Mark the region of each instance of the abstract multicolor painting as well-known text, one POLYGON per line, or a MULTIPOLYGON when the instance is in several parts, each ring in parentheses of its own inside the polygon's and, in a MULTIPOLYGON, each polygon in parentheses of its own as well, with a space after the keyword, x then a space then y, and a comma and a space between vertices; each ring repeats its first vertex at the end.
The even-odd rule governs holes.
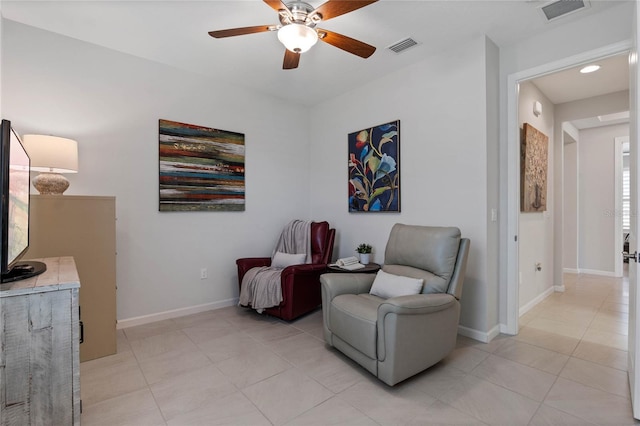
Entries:
POLYGON ((245 157, 244 134, 160 119, 159 124, 159 211, 245 211, 245 157))
POLYGON ((521 212, 543 212, 547 210, 547 190, 548 146, 548 137, 528 123, 524 123, 522 132, 521 153, 521 212))
POLYGON ((349 155, 348 166, 349 171, 348 196, 349 212, 400 212, 400 170, 399 166, 400 154, 400 121, 396 120, 388 123, 351 133, 348 137, 348 151, 349 155))

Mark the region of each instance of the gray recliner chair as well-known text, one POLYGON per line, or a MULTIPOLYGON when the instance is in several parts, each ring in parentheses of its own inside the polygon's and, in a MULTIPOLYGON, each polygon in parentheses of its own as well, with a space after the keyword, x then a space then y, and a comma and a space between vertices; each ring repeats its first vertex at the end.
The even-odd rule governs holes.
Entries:
POLYGON ((455 348, 460 311, 460 300, 465 273, 470 241, 461 237, 460 230, 454 227, 413 226, 396 224, 391 231, 385 252, 384 272, 398 276, 423 279, 424 283, 419 294, 397 296, 386 299, 369 293, 376 275, 352 273, 330 273, 321 276, 324 330, 325 341, 358 363, 388 385, 392 386, 430 367, 448 355, 455 348))

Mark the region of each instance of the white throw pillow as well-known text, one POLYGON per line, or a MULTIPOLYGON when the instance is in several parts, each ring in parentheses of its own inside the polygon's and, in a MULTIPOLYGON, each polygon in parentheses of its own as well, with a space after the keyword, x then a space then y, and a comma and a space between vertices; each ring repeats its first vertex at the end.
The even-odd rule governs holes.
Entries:
POLYGON ((292 265, 305 264, 306 254, 291 254, 280 252, 276 252, 272 259, 271 267, 280 268, 285 268, 292 265))
POLYGON ((424 280, 390 274, 380 270, 377 274, 373 284, 370 290, 370 294, 378 296, 386 299, 399 296, 419 294, 423 286, 424 280))

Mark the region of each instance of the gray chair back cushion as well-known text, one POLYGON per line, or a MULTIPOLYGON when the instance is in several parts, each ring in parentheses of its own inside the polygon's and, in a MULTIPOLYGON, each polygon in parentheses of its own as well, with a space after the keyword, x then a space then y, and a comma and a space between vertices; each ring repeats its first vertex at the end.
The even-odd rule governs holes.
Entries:
POLYGON ((455 266, 460 244, 461 233, 458 227, 436 227, 395 224, 391 231, 385 252, 385 260, 383 270, 389 273, 417 278, 423 278, 425 282, 421 293, 446 293, 455 266))

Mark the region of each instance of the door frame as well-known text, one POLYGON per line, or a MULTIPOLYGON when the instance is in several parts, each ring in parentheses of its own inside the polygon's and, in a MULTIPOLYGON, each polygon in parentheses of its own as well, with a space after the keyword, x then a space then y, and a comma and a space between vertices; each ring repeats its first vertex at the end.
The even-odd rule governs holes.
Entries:
MULTIPOLYGON (((625 143, 629 143, 630 138, 627 136, 614 137, 615 151, 614 167, 615 181, 615 192, 614 196, 615 200, 614 216, 615 230, 614 242, 616 251, 621 253, 623 246, 623 210, 622 206, 623 176, 623 147, 625 143)), ((615 268, 614 275, 617 277, 623 277, 623 257, 619 255, 615 257, 615 268)))
MULTIPOLYGON (((503 307, 506 314, 505 324, 501 324, 500 329, 502 333, 514 335, 518 333, 519 303, 519 243, 517 239, 519 232, 520 194, 520 133, 518 119, 519 83, 532 79, 607 57, 631 51, 632 47, 631 39, 589 51, 508 75, 507 80, 507 192, 507 217, 506 234, 502 240, 504 245, 503 256, 506 256, 506 281, 503 285, 506 291, 506 296, 503 307)), ((562 275, 562 262, 554 264, 554 277, 562 275)), ((555 249, 560 251, 554 258, 562 258, 562 244, 554 244, 555 249)), ((562 207, 554 203, 554 214, 562 214, 562 207)), ((562 217, 556 217, 553 224, 562 223, 562 217)), ((562 188, 556 187, 554 181, 554 191, 562 192, 562 188)), ((562 157, 557 160, 562 164, 562 157)), ((560 232, 560 242, 563 237, 560 232)))
MULTIPOLYGON (((579 273, 579 268, 580 224, 580 218, 578 214, 578 207, 580 202, 579 187, 579 181, 578 176, 580 169, 578 151, 579 135, 572 136, 568 128, 568 123, 563 121, 561 130, 562 138, 562 187, 563 193, 562 214, 563 256, 565 253, 565 242, 564 238, 566 229, 566 223, 574 222, 575 228, 576 239, 571 243, 575 245, 575 257, 573 261, 576 267, 572 268, 566 268, 566 259, 563 257, 562 268, 563 272, 570 272, 579 273), (563 196, 566 188, 567 175, 565 166, 567 158, 566 153, 566 146, 571 144, 576 144, 575 161, 576 165, 575 186, 574 190, 576 198, 574 207, 575 211, 575 216, 567 218, 566 214, 566 197, 563 196), (571 138, 573 142, 567 143, 567 138, 571 138)), ((565 291, 564 283, 555 286, 556 291, 565 291)))

